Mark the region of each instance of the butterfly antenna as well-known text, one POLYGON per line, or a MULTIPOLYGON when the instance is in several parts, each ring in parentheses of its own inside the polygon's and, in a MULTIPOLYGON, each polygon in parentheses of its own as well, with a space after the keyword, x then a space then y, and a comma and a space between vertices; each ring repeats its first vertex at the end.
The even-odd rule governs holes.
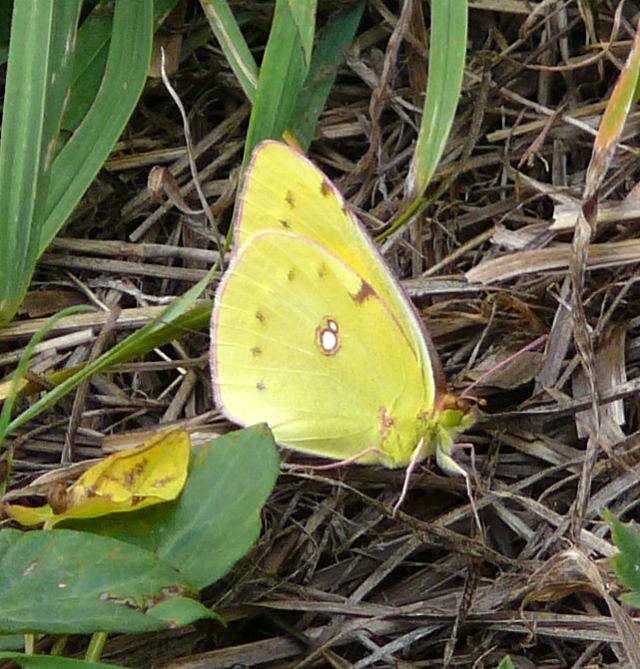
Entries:
POLYGON ((519 357, 525 353, 536 348, 547 339, 547 335, 542 335, 532 342, 506 358, 489 370, 485 372, 462 392, 458 397, 462 399, 468 399, 477 400, 474 396, 469 395, 469 392, 476 386, 482 383, 487 378, 495 374, 501 369, 507 366, 519 357))

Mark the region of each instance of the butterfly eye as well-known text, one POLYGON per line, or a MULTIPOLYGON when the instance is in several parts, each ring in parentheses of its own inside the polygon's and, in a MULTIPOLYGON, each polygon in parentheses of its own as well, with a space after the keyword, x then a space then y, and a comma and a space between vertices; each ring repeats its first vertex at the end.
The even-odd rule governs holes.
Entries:
POLYGON ((332 317, 324 317, 321 325, 316 330, 316 341, 322 353, 328 356, 334 355, 338 350, 340 346, 339 331, 338 323, 332 317))

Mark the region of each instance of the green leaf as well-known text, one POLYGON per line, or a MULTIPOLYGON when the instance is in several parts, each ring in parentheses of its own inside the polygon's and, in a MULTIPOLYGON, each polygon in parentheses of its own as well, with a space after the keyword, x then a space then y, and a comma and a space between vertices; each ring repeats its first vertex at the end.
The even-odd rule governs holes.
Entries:
POLYGON ((88 521, 65 521, 65 526, 111 536, 144 547, 178 568, 183 576, 196 588, 202 588, 221 578, 251 547, 259 535, 261 527, 261 509, 272 489, 279 473, 279 456, 270 431, 263 424, 220 437, 194 452, 191 463, 189 478, 180 498, 173 502, 131 513, 114 515, 88 521))
POLYGON ((200 602, 191 598, 175 597, 164 601, 148 610, 146 614, 161 620, 169 627, 174 628, 187 625, 201 619, 213 619, 223 623, 223 619, 217 614, 209 609, 200 602))
POLYGON ((461 91, 466 53, 468 9, 466 0, 433 0, 431 4, 431 16, 428 84, 418 138, 408 179, 408 191, 414 200, 407 209, 379 239, 386 239, 405 224, 415 213, 420 206, 427 187, 442 156, 455 115, 461 91))
POLYGON ((5 634, 42 632, 47 633, 139 632, 162 629, 165 625, 155 617, 145 615, 146 609, 166 597, 166 593, 184 594, 190 589, 174 568, 146 550, 111 538, 66 530, 21 532, 17 530, 0 530, 0 632, 5 634))
POLYGON ((14 5, 6 84, 4 94, 2 128, 0 147, 0 232, 3 242, 0 246, 0 324, 10 321, 25 295, 39 252, 40 232, 46 213, 43 195, 49 186, 51 164, 57 149, 56 140, 71 79, 72 51, 68 46, 74 43, 80 0, 58 3, 53 0, 24 0, 14 5))
POLYGON ((251 52, 241 32, 238 24, 226 0, 200 0, 201 6, 232 70, 236 76, 240 85, 249 101, 253 102, 255 97, 258 77, 258 68, 251 52))
MULTIPOLYGON (((109 45, 113 30, 113 14, 105 11, 103 6, 98 5, 85 19, 79 29, 74 57, 73 80, 68 104, 63 120, 63 129, 72 132, 76 130, 93 104, 102 83, 109 52, 109 45)), ((153 11, 156 22, 170 12, 177 3, 177 0, 154 0, 153 11)))
POLYGON ((245 161, 257 143, 268 138, 280 138, 290 122, 296 102, 305 82, 309 68, 315 28, 316 0, 276 0, 273 22, 259 74, 258 86, 251 115, 245 148, 245 161))
POLYGON ((79 122, 87 103, 80 105, 76 96, 68 95, 73 83, 78 83, 78 71, 87 68, 97 71, 85 62, 92 47, 98 50, 105 40, 103 35, 87 50, 87 40, 76 41, 81 0, 22 0, 14 5, 0 148, 0 234, 4 242, 0 246, 0 324, 10 321, 24 297, 38 258, 58 232, 92 181, 116 142, 137 102, 145 82, 150 58, 153 32, 153 0, 116 1, 105 71, 90 108, 79 122), (68 141, 61 131, 63 113, 68 100, 72 103, 67 120, 68 127, 77 129, 68 141))
POLYGON ((441 158, 455 115, 461 91, 467 44, 467 19, 468 9, 466 0, 434 0, 431 5, 430 49, 427 91, 418 139, 414 155, 412 193, 417 197, 423 194, 441 158))
POLYGON ((499 664, 497 669, 516 669, 515 665, 514 664, 509 655, 506 655, 499 664))
POLYGON ((317 126, 318 119, 325 106, 327 98, 336 78, 337 69, 344 61, 344 51, 351 46, 366 3, 361 0, 332 15, 321 30, 314 50, 308 75, 303 88, 298 97, 288 127, 304 151, 309 147, 317 126))
POLYGON ((80 124, 93 104, 103 78, 109 50, 109 43, 113 26, 113 16, 102 11, 94 10, 85 20, 79 28, 74 57, 73 82, 71 88, 69 102, 63 120, 62 126, 65 131, 74 132, 80 124))
POLYGON ((52 167, 51 182, 46 203, 46 219, 40 238, 39 255, 46 249, 84 193, 105 161, 123 130, 139 98, 145 82, 150 60, 154 25, 152 0, 138 0, 134 2, 120 0, 116 3, 108 57, 103 80, 91 107, 77 130, 57 157, 52 167))
POLYGON ((619 551, 612 559, 614 569, 619 579, 631 592, 622 597, 625 602, 628 598, 636 601, 640 594, 640 532, 635 525, 622 523, 616 516, 607 510, 603 510, 602 516, 611 528, 613 540, 619 551))

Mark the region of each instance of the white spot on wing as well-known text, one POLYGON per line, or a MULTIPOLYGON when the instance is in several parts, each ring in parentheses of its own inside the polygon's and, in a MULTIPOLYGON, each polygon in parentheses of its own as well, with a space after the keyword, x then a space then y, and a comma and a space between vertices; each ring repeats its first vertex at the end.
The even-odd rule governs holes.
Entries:
POLYGON ((328 316, 323 318, 321 325, 316 330, 316 340, 322 353, 329 356, 336 353, 340 346, 339 327, 337 321, 328 316))

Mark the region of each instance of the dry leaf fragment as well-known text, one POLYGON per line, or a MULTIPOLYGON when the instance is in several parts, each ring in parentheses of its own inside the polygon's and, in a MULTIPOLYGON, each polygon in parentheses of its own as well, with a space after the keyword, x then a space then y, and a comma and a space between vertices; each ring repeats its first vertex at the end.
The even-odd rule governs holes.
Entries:
POLYGON ((85 471, 78 480, 65 489, 55 488, 51 491, 50 504, 36 508, 5 504, 5 511, 21 524, 30 525, 45 523, 45 527, 51 527, 62 520, 72 518, 91 518, 118 512, 127 512, 174 499, 179 495, 186 481, 190 451, 190 435, 184 431, 170 430, 159 434, 138 447, 113 454, 85 471))
MULTIPOLYGON (((595 352, 595 375, 598 391, 602 393, 626 383, 627 379, 625 361, 626 326, 617 324, 608 329, 602 338, 595 352)), ((607 426, 607 438, 610 443, 616 443, 625 436, 620 427, 625 423, 624 404, 621 399, 600 406, 602 424, 607 426)), ((593 433, 594 427, 590 411, 583 411, 576 414, 576 424, 579 438, 584 438, 593 433)), ((581 366, 572 377, 572 391, 574 397, 587 395, 589 387, 584 371, 581 366)))

